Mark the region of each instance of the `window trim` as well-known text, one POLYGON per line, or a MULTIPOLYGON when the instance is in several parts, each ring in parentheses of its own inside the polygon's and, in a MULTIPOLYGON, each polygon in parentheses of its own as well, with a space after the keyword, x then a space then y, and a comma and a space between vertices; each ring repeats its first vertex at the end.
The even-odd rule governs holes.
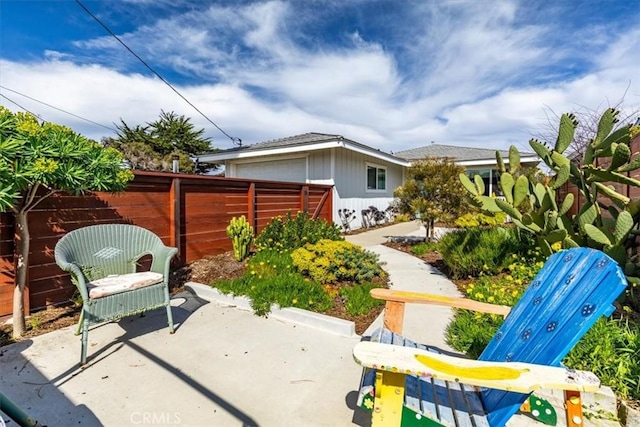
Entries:
POLYGON ((388 168, 382 165, 374 163, 366 162, 365 173, 365 192, 370 193, 386 193, 388 186, 388 168), (369 188, 368 182, 369 176, 368 177, 369 172, 369 168, 376 168, 376 181, 375 179, 376 188, 369 188), (377 188, 378 184, 378 170, 384 170, 384 182, 385 188, 381 189, 377 188))

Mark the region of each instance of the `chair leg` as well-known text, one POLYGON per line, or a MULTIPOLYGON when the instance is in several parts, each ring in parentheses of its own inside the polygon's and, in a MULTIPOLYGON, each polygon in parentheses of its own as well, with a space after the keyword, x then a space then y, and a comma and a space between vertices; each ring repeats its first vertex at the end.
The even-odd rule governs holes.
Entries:
POLYGON ((173 318, 172 314, 171 305, 169 304, 166 306, 168 323, 170 334, 173 334, 174 332, 173 318))
POLYGON ((84 307, 81 311, 79 319, 75 333, 76 336, 81 334, 79 333, 81 333, 84 321, 85 314, 84 311, 84 307))
POLYGON ((405 375, 401 374, 381 371, 376 371, 375 398, 372 419, 372 426, 401 426, 404 398, 405 375))
POLYGON ((581 396, 579 391, 571 391, 567 390, 564 392, 565 396, 565 401, 567 424, 568 427, 582 427, 584 424, 582 409, 582 405, 581 396))
POLYGON ((86 365, 88 340, 88 335, 89 323, 88 318, 84 317, 82 325, 81 351, 81 366, 82 366, 86 365))

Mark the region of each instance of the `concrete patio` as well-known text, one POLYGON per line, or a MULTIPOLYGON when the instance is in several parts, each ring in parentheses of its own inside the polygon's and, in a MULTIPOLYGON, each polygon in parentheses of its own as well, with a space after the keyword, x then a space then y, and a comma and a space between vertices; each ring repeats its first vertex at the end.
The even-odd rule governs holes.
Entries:
MULTIPOLYGON (((354 407, 361 370, 351 357, 352 348, 361 339, 343 322, 289 310, 275 313, 267 318, 257 317, 242 307, 241 301, 220 301, 205 288, 194 285, 172 300, 174 318, 178 326, 175 334, 169 335, 163 310, 157 310, 142 318, 134 317, 94 328, 89 335, 89 366, 79 369, 80 343, 72 328, 66 328, 0 349, 0 390, 32 416, 47 426, 147 425, 224 426, 328 426, 369 425, 368 414, 354 407)), ((406 223, 347 237, 352 241, 378 253, 390 274, 392 286, 398 289, 453 295, 458 294, 455 286, 435 269, 416 258, 381 245, 387 237, 421 233, 416 223, 406 223)), ((412 307, 406 311, 405 334, 446 349, 443 333, 451 315, 449 308, 412 307)), ((537 425, 533 420, 518 415, 508 426, 537 425)), ((379 318, 364 336, 380 323, 379 318)))

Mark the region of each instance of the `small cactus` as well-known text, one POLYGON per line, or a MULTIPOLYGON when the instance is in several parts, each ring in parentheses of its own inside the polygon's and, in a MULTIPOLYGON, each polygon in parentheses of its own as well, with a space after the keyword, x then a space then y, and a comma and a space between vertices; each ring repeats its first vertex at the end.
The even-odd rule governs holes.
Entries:
POLYGON ((253 227, 248 223, 244 215, 239 218, 233 217, 229 225, 226 230, 228 237, 231 238, 233 245, 234 256, 237 261, 243 261, 249 254, 250 248, 254 235, 253 227))

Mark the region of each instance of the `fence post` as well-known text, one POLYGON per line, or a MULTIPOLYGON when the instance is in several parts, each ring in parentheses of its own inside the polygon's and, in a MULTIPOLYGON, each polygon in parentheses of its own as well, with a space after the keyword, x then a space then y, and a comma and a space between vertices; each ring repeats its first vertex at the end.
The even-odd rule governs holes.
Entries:
POLYGON ((181 244, 181 216, 182 212, 181 182, 180 178, 172 178, 170 190, 170 245, 178 248, 178 252, 177 257, 180 263, 184 262, 183 257, 185 253, 181 244))
POLYGON ((256 206, 255 199, 256 201, 255 182, 250 182, 247 193, 247 221, 253 228, 255 234, 257 234, 257 225, 256 210, 256 206))
POLYGON ((300 199, 300 211, 308 213, 309 209, 309 186, 304 184, 301 188, 300 199))

